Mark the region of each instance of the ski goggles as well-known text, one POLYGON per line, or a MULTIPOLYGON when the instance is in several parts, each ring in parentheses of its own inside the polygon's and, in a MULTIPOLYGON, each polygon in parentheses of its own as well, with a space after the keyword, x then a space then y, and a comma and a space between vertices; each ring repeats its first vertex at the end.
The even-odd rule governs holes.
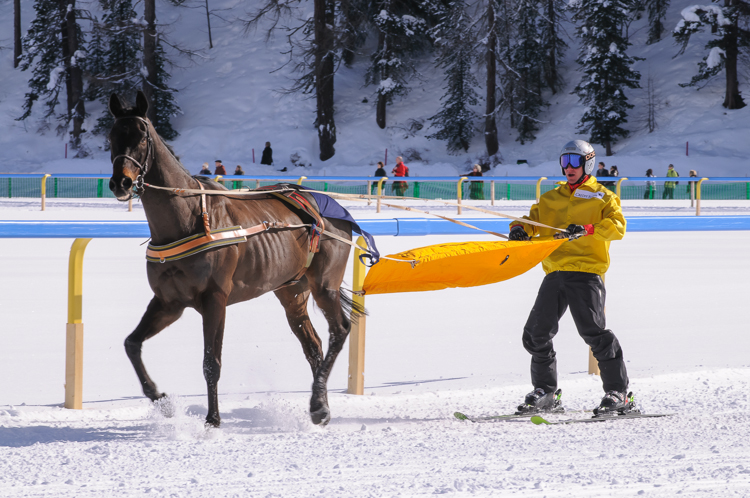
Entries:
POLYGON ((589 157, 578 154, 572 153, 565 153, 560 156, 560 164, 563 169, 570 167, 577 169, 585 165, 586 161, 589 157))

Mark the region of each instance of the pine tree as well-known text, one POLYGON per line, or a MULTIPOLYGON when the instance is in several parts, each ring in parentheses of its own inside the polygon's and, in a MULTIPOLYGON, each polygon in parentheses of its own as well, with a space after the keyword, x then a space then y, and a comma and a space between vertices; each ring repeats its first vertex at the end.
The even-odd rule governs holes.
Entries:
MULTIPOLYGON (((100 0, 100 4, 105 13, 101 24, 96 24, 94 40, 97 36, 103 40, 98 42, 101 46, 90 57, 87 68, 92 73, 92 85, 97 86, 89 92, 97 95, 105 108, 112 92, 132 102, 141 84, 142 78, 140 71, 141 65, 141 27, 131 0, 100 0)), ((113 125, 113 117, 106 110, 98 120, 93 132, 97 134, 107 134, 113 125)))
POLYGON ((577 31, 581 40, 581 45, 578 62, 584 75, 575 89, 581 102, 587 106, 579 124, 579 132, 590 132, 589 142, 602 144, 606 149, 606 155, 612 155, 611 147, 621 137, 627 137, 629 132, 621 126, 627 122, 627 111, 635 106, 629 104, 624 90, 639 88, 640 74, 631 68, 636 59, 624 53, 630 44, 622 37, 623 27, 628 9, 624 0, 609 0, 605 3, 594 0, 580 0, 571 6, 575 9, 574 19, 579 22, 577 31))
POLYGON ((665 31, 664 22, 669 4, 669 0, 649 0, 647 4, 649 28, 647 44, 652 44, 660 41, 662 33, 665 31))
POLYGON ((536 138, 534 134, 539 129, 537 118, 543 106, 547 105, 542 96, 544 56, 537 29, 538 5, 537 0, 519 0, 517 7, 517 13, 518 37, 513 52, 513 64, 518 75, 518 83, 516 87, 515 112, 518 116, 516 127, 519 133, 517 140, 523 144, 536 138))
POLYGON ((551 90, 554 95, 560 88, 562 80, 558 67, 568 46, 560 35, 562 31, 561 23, 565 20, 564 12, 565 6, 564 0, 542 0, 542 13, 539 20, 539 30, 540 42, 543 53, 543 69, 545 86, 551 90))
POLYGON ((472 65, 476 58, 471 36, 470 21, 466 11, 466 3, 462 0, 456 0, 451 2, 436 31, 439 38, 438 46, 440 50, 440 54, 436 61, 436 65, 445 70, 446 92, 441 98, 442 106, 440 111, 429 119, 432 127, 438 128, 437 132, 427 137, 447 141, 447 148, 449 152, 467 151, 475 131, 474 122, 477 116, 472 107, 478 105, 478 95, 475 89, 478 84, 472 72, 472 65))
POLYGON ((157 36, 156 50, 155 54, 156 70, 156 82, 153 89, 153 104, 156 110, 156 118, 153 124, 160 137, 169 140, 176 138, 179 134, 172 126, 170 120, 173 117, 181 113, 181 110, 177 104, 174 94, 178 91, 168 86, 168 82, 171 78, 171 74, 168 72, 166 67, 169 63, 165 55, 161 39, 157 36))
POLYGON ((405 94, 408 90, 407 82, 414 69, 409 57, 420 50, 425 45, 427 24, 424 18, 425 14, 420 3, 408 0, 379 0, 372 20, 378 31, 378 48, 371 58, 371 64, 366 75, 366 84, 378 84, 377 95, 376 122, 380 128, 386 128, 386 106, 392 102, 395 96, 405 94))
POLYGON ((23 71, 32 69, 32 75, 29 81, 29 91, 25 96, 23 106, 24 113, 17 120, 25 120, 30 116, 35 102, 42 98, 46 108, 42 118, 47 122, 41 128, 49 127, 49 119, 54 116, 58 124, 58 133, 63 133, 68 129, 69 123, 73 123, 70 142, 73 148, 78 150, 77 156, 81 157, 89 154, 81 142, 81 136, 84 131, 82 125, 86 116, 83 98, 83 79, 79 62, 86 56, 82 33, 77 21, 80 13, 75 7, 74 0, 69 3, 62 3, 51 0, 36 0, 34 6, 36 15, 23 41, 23 53, 20 66, 23 71), (67 105, 66 112, 55 115, 57 107, 60 102, 60 93, 64 87, 67 105))
POLYGON ((674 30, 673 35, 677 42, 682 44, 680 55, 684 52, 692 35, 708 27, 715 36, 704 47, 710 51, 699 64, 699 73, 688 83, 679 86, 694 86, 715 76, 725 69, 726 83, 725 99, 723 105, 726 109, 740 109, 746 105, 739 91, 738 74, 738 60, 740 52, 750 47, 750 32, 747 28, 750 21, 750 3, 740 0, 725 0, 725 6, 709 5, 702 6, 696 5, 682 11, 683 17, 674 30))
POLYGON ((23 107, 24 113, 18 120, 26 120, 31 114, 34 103, 41 98, 44 102, 46 109, 44 113, 45 120, 52 117, 59 102, 59 94, 64 81, 63 74, 65 70, 63 63, 60 35, 60 18, 57 0, 36 0, 34 4, 36 15, 22 41, 23 49, 20 65, 22 72, 32 68, 32 76, 29 81, 29 91, 25 96, 23 107))

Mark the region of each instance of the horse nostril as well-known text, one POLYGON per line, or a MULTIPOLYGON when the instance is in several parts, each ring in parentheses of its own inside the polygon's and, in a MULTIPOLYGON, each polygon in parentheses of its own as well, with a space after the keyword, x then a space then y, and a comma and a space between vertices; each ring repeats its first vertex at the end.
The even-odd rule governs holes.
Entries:
POLYGON ((114 192, 116 188, 116 182, 112 179, 110 179, 109 184, 109 189, 114 192))
POLYGON ((122 181, 121 180, 121 185, 124 190, 129 190, 132 186, 133 182, 131 181, 133 180, 128 177, 124 177, 122 181))

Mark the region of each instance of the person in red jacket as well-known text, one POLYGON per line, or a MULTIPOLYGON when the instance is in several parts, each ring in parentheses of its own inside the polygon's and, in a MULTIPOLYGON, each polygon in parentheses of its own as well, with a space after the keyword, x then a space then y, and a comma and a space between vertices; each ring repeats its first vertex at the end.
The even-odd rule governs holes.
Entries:
MULTIPOLYGON (((403 162, 403 158, 400 156, 396 158, 396 166, 393 168, 392 173, 395 177, 409 177, 409 170, 403 162)), ((394 194, 398 196, 404 196, 405 193, 408 187, 408 183, 403 181, 395 181, 392 187, 394 194)))

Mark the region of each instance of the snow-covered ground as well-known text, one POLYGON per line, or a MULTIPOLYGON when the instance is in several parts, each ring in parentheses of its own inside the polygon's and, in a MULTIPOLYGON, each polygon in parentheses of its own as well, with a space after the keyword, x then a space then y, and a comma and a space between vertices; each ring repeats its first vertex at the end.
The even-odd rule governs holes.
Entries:
MULTIPOLYGON (((311 425, 307 412, 310 370, 274 296, 270 295, 228 308, 221 387, 222 428, 205 430, 206 403, 199 315, 193 311, 144 345, 144 360, 158 386, 170 394, 175 416, 168 418, 143 397, 121 343, 134 327, 151 296, 146 279, 142 239, 95 239, 87 247, 84 265, 84 410, 62 409, 68 258, 71 239, 0 239, 4 266, 0 296, 3 338, 0 366, 0 496, 24 497, 177 496, 379 497, 424 495, 565 497, 608 496, 750 496, 750 358, 750 339, 744 305, 750 273, 750 232, 682 232, 674 233, 631 233, 611 247, 612 265, 607 275, 607 321, 622 343, 636 400, 647 413, 675 413, 674 417, 565 426, 535 426, 527 421, 474 424, 454 419, 454 410, 479 415, 511 412, 529 388, 528 357, 519 338, 543 275, 539 267, 515 279, 484 287, 368 297, 365 396, 346 395, 347 348, 340 357, 329 381, 332 422, 326 429, 311 425)), ((599 378, 586 373, 588 352, 568 315, 564 316, 556 342, 563 399, 569 411, 593 408, 602 394, 599 378)), ((145 219, 138 203, 133 213, 111 200, 51 201, 43 214, 35 201, 5 200, 0 207, 4 219, 145 219)), ((434 237, 378 237, 383 254, 445 241, 484 238, 434 237)), ((631 202, 625 214, 690 213, 685 204, 631 202)), ((713 206, 717 212, 747 214, 747 202, 713 206)), ((313 308, 312 320, 326 342, 324 318, 313 308)), ((352 209, 358 219, 375 218, 374 208, 352 209)), ((528 202, 501 208, 516 215, 528 209, 528 202)), ((404 216, 404 211, 385 211, 380 217, 404 216)))

